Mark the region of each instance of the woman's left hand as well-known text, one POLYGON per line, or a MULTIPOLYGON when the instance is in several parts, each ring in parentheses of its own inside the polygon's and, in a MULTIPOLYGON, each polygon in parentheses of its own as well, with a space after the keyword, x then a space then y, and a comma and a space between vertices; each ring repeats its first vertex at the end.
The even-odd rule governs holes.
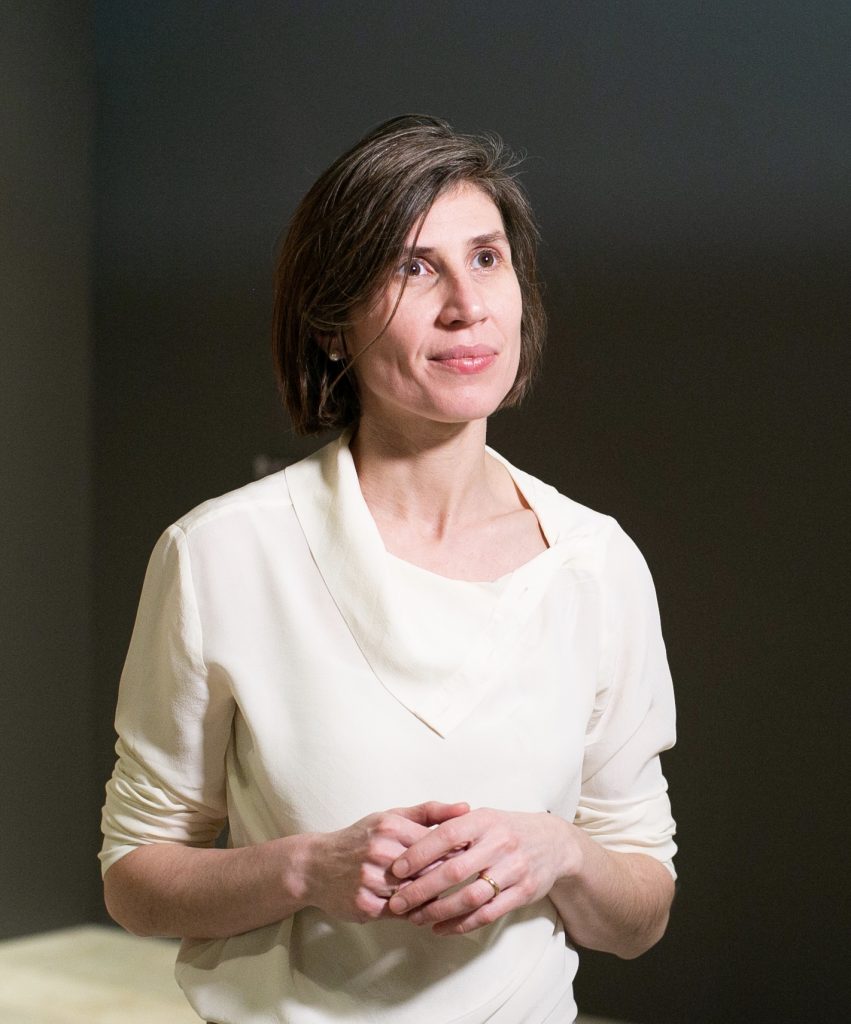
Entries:
POLYGON ((409 879, 389 902, 391 913, 406 915, 414 924, 431 925, 438 934, 462 934, 491 923, 511 910, 534 903, 547 895, 558 879, 580 871, 584 851, 576 827, 549 813, 510 812, 481 808, 443 823, 412 845, 389 869, 401 880, 409 879))

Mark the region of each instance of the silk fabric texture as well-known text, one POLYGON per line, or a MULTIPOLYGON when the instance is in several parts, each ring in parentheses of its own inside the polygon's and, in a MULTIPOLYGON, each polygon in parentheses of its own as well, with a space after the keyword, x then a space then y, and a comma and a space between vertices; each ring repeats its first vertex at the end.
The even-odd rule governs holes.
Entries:
MULTIPOLYGON (((389 557, 360 490, 345 434, 306 460, 196 509, 166 531, 152 553, 121 683, 116 722, 118 759, 104 810, 103 870, 140 845, 165 841, 210 846, 227 820, 231 846, 254 844, 284 835, 337 830, 374 811, 434 800, 562 815, 610 850, 647 853, 671 866, 674 827, 658 754, 674 742, 674 704, 652 581, 642 556, 614 521, 566 498, 547 485, 504 463, 541 525, 549 548, 490 588, 435 576, 389 557)), ((176 977, 202 1019, 230 1024, 347 1022, 513 1024, 573 1019, 571 987, 578 960, 551 902, 545 899, 465 936, 439 937, 397 919, 358 925, 337 921, 311 907, 275 924, 227 939, 183 942, 176 977)))

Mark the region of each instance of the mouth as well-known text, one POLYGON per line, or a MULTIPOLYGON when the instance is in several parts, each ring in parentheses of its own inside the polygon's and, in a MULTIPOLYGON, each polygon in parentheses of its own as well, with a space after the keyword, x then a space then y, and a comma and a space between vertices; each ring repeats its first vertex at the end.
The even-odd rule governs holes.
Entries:
POLYGON ((488 368, 497 359, 497 354, 491 347, 480 345, 474 346, 454 346, 429 357, 429 361, 447 369, 463 373, 478 373, 488 368))

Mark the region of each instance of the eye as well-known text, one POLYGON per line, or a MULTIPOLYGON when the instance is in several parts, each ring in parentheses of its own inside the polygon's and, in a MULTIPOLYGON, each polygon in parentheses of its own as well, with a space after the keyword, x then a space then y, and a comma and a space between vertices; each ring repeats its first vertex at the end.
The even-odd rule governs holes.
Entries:
POLYGON ((492 249, 483 249, 476 253, 472 262, 474 267, 478 269, 492 269, 500 262, 501 258, 500 254, 492 249))
POLYGON ((401 265, 398 272, 403 275, 411 278, 424 276, 428 273, 428 269, 424 261, 419 258, 405 260, 401 265))

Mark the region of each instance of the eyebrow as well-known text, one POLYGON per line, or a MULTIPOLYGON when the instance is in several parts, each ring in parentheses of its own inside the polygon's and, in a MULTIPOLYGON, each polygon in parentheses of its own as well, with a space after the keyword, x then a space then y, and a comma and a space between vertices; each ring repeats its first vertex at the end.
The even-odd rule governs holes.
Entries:
MULTIPOLYGON (((497 231, 476 236, 468 240, 467 245, 470 247, 474 247, 502 242, 508 245, 508 239, 504 232, 497 231)), ((421 246, 417 245, 412 252, 412 256, 428 256, 432 254, 437 250, 433 247, 421 246)))

